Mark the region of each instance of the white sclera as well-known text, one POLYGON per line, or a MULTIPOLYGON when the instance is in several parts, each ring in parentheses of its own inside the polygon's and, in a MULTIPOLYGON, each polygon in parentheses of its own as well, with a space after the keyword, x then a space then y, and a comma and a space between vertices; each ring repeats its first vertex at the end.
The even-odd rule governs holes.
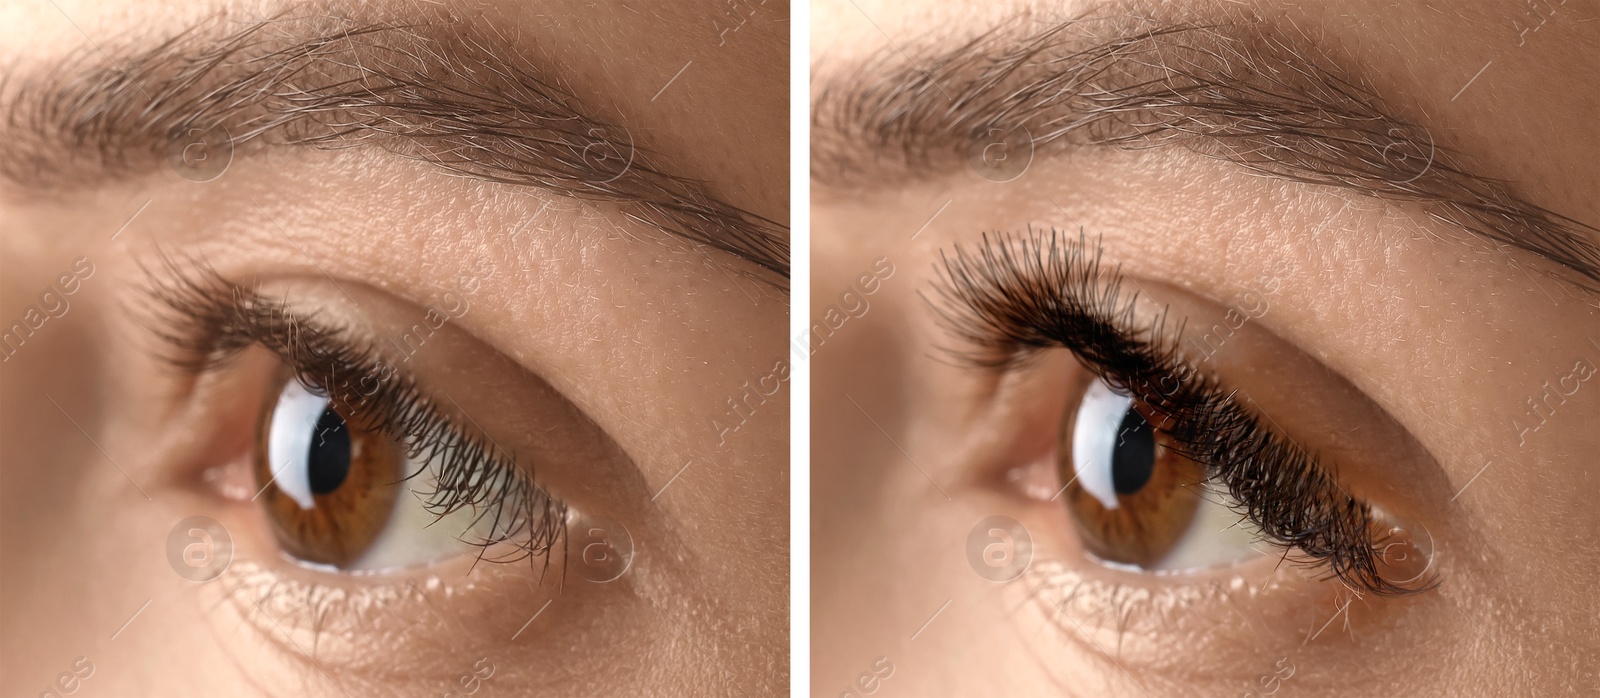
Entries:
MULTIPOLYGON (((438 464, 406 458, 402 472, 417 475, 398 484, 401 489, 389 518, 382 531, 360 558, 350 565, 347 571, 382 571, 422 565, 471 551, 466 542, 480 541, 491 534, 493 514, 480 517, 480 510, 473 506, 463 507, 440 519, 426 508, 425 496, 437 487, 438 464)), ((296 380, 289 380, 276 402, 268 429, 268 454, 274 485, 304 509, 315 508, 309 481, 308 460, 319 422, 330 402, 329 398, 312 393, 296 380)), ((445 454, 435 453, 442 460, 445 454)))
POLYGON ((329 398, 312 393, 295 380, 289 380, 278 398, 269 426, 268 445, 268 464, 273 475, 273 484, 304 509, 313 509, 314 505, 308 477, 308 461, 311 445, 319 422, 329 403, 329 398))
MULTIPOLYGON (((1202 499, 1184 533, 1166 556, 1146 569, 1153 571, 1180 571, 1237 564, 1266 554, 1251 547, 1260 535, 1258 529, 1232 509, 1233 499, 1213 485, 1207 484, 1202 490, 1202 499)), ((1078 409, 1073 429, 1073 462, 1077 479, 1081 486, 1108 510, 1118 509, 1118 501, 1112 478, 1112 464, 1123 420, 1133 405, 1133 398, 1115 393, 1104 381, 1097 380, 1087 390, 1078 409)))
POLYGON ((479 512, 475 507, 464 507, 441 518, 427 508, 425 498, 437 485, 437 467, 431 467, 412 459, 406 459, 405 473, 419 473, 403 483, 393 511, 383 530, 363 555, 350 566, 351 570, 376 571, 399 569, 428 563, 475 550, 468 544, 480 540, 488 534, 490 514, 477 521, 479 512))
POLYGON ((1133 403, 1132 398, 1115 393, 1104 381, 1097 380, 1087 390, 1077 410, 1072 439, 1073 463, 1076 476, 1083 489, 1093 496, 1108 510, 1116 510, 1119 506, 1112 479, 1111 465, 1122 421, 1133 403))
POLYGON ((1165 557, 1151 566, 1152 570, 1171 571, 1192 570, 1236 565, 1267 554, 1265 545, 1260 550, 1251 545, 1260 537, 1257 527, 1229 507, 1233 502, 1230 496, 1208 483, 1202 490, 1202 500, 1194 513, 1190 526, 1165 557))

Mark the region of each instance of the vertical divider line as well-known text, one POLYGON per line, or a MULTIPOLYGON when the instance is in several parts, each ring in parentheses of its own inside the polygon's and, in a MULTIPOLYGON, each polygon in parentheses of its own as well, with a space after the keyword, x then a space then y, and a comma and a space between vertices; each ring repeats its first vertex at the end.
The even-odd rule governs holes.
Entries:
POLYGON ((811 255, 809 155, 811 139, 809 117, 811 23, 809 2, 797 2, 790 5, 790 168, 791 291, 789 335, 784 343, 792 371, 790 390, 790 695, 807 697, 811 694, 810 519, 811 503, 810 456, 811 369, 808 342, 797 345, 794 340, 809 334, 811 277, 811 255))

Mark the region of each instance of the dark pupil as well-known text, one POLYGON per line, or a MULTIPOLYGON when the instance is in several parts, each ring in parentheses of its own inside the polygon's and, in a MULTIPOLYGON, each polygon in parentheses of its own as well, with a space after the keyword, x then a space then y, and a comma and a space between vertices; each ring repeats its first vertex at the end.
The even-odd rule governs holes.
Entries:
POLYGON ((308 456, 308 478, 311 491, 318 495, 334 492, 346 479, 350 469, 351 447, 349 435, 344 419, 330 406, 320 417, 308 456))
POLYGON ((1145 486, 1151 478, 1155 462, 1155 441, 1152 427, 1137 409, 1129 409, 1120 426, 1118 443, 1114 449, 1111 464, 1113 486, 1118 495, 1129 495, 1137 492, 1145 486))

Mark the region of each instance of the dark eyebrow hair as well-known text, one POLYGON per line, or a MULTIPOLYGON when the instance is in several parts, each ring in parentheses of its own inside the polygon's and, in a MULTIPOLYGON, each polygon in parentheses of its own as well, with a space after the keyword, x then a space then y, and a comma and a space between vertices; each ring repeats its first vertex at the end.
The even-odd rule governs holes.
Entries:
POLYGON ((443 168, 451 174, 490 182, 531 186, 587 201, 617 205, 625 217, 684 239, 728 253, 759 267, 761 280, 786 289, 789 270, 788 227, 717 199, 701 182, 673 174, 658 163, 659 157, 635 144, 629 129, 581 102, 565 85, 558 67, 535 65, 490 25, 441 13, 426 19, 362 19, 282 15, 252 22, 216 16, 148 48, 88 46, 54 68, 22 81, 12 65, 0 73, 0 178, 22 192, 71 190, 163 166, 173 145, 220 126, 230 135, 234 152, 277 145, 337 148, 371 145, 443 168))
POLYGON ((1064 21, 1017 16, 953 48, 933 39, 890 46, 847 73, 836 72, 813 81, 811 175, 814 183, 828 189, 857 190, 891 186, 948 172, 978 147, 1011 132, 1019 145, 1030 139, 1036 155, 1090 145, 1137 149, 1177 146, 1279 180, 1337 187, 1382 200, 1420 204, 1429 215, 1496 243, 1520 248, 1575 273, 1578 287, 1600 293, 1599 229, 1519 198, 1509 183, 1474 173, 1466 155, 1438 145, 1428 128, 1407 119, 1374 88, 1355 79, 1314 42, 1241 12, 1208 18, 1168 19, 1094 9, 1064 21))

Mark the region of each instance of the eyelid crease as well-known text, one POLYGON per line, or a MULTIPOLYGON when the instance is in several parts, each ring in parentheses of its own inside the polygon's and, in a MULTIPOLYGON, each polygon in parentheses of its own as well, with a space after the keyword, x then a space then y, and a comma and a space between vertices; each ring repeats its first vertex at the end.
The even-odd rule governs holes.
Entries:
POLYGON ((1182 455, 1206 467, 1209 480, 1229 491, 1236 512, 1259 527, 1265 541, 1285 552, 1298 551, 1310 559, 1292 561, 1326 571, 1352 588, 1382 596, 1418 593, 1437 585, 1437 577, 1414 579, 1415 585, 1398 585, 1383 576, 1380 563, 1393 534, 1367 503, 1349 494, 1330 470, 1292 440, 1268 427, 1212 377, 1184 359, 1178 343, 1184 323, 1171 323, 1163 309, 1145 329, 1134 329, 1133 320, 1138 294, 1124 295, 1120 270, 1102 270, 1100 245, 1092 249, 1081 230, 1075 240, 1053 227, 1048 233, 1030 228, 1026 234, 985 233, 976 255, 958 244, 951 254, 943 254, 934 295, 924 295, 943 329, 965 346, 942 347, 961 364, 998 373, 1022 366, 1048 349, 1063 348, 1116 391, 1140 399, 1165 418, 1155 426, 1176 443, 1182 455))
MULTIPOLYGON (((476 514, 472 530, 492 515, 480 540, 462 540, 480 549, 479 559, 493 562, 542 561, 541 578, 548 572, 552 555, 566 536, 567 506, 538 484, 533 465, 519 465, 517 459, 484 436, 457 425, 411 378, 385 359, 380 351, 338 329, 319 324, 314 314, 291 311, 286 300, 275 301, 230 281, 202 261, 190 259, 191 271, 170 257, 162 257, 162 273, 146 268, 147 287, 141 296, 155 300, 153 312, 141 312, 144 323, 168 350, 159 357, 185 374, 199 375, 223 368, 250 346, 261 346, 277 356, 293 376, 312 391, 327 394, 346 416, 364 429, 388 434, 399 440, 411 458, 424 463, 439 463, 433 488, 423 494, 425 509, 439 520, 470 506, 476 514)), ((408 480, 423 473, 421 469, 405 476, 408 480)))

